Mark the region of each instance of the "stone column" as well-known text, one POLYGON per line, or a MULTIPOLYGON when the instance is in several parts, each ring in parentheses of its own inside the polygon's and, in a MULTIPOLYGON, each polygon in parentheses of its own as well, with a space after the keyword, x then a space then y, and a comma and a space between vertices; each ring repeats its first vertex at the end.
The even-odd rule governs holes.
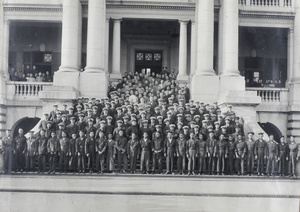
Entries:
POLYGON ((188 79, 187 74, 187 26, 189 21, 185 20, 181 20, 179 21, 180 25, 180 30, 179 49, 179 67, 178 80, 186 80, 188 79))
POLYGON ((9 36, 10 22, 9 20, 5 20, 0 23, 2 24, 3 22, 2 40, 2 68, 1 66, 2 71, 1 75, 3 75, 9 82, 9 75, 8 70, 9 66, 8 62, 9 58, 9 36))
POLYGON ((245 90, 245 81, 244 77, 240 76, 238 68, 238 38, 239 40, 238 32, 239 28, 238 24, 239 20, 238 9, 238 1, 234 0, 223 0, 223 3, 221 7, 220 14, 220 27, 221 31, 218 36, 220 36, 219 41, 221 41, 219 45, 220 50, 219 53, 221 53, 219 63, 220 61, 219 67, 221 68, 220 73, 221 73, 220 82, 220 91, 229 90, 245 90))
POLYGON ((109 30, 110 18, 106 18, 105 27, 105 53, 104 51, 105 59, 105 69, 107 73, 109 69, 109 30))
POLYGON ((77 89, 79 88, 79 72, 81 61, 81 38, 82 12, 82 8, 81 4, 79 0, 63 0, 63 6, 62 29, 62 35, 61 58, 61 65, 59 69, 54 76, 54 85, 59 86, 71 86, 77 89))
POLYGON ((194 100, 205 101, 211 103, 218 99, 219 85, 219 77, 215 73, 213 66, 213 62, 214 52, 213 54, 214 46, 214 1, 209 0, 202 0, 197 2, 196 14, 197 34, 196 32, 197 39, 196 62, 196 69, 194 74, 191 79, 191 84, 190 88, 191 92, 191 96, 194 100))
POLYGON ((196 66, 196 53, 197 47, 196 49, 197 41, 196 30, 196 26, 195 21, 192 21, 191 24, 191 52, 190 63, 191 63, 190 67, 191 73, 190 75, 193 75, 194 74, 197 67, 196 66))
POLYGON ((113 32, 112 57, 112 70, 111 77, 114 78, 121 78, 121 69, 120 71, 121 65, 121 23, 122 19, 118 19, 113 19, 113 32))
MULTIPOLYGON (((8 56, 9 34, 9 21, 4 21, 3 8, 1 2, 0 4, 0 137, 4 136, 7 125, 6 124, 6 113, 7 115, 6 106, 6 94, 7 96, 6 81, 10 78, 6 78, 7 75, 8 77, 8 56)), ((3 160, 3 154, 4 153, 0 154, 0 160, 3 160)), ((0 173, 3 172, 3 166, 0 166, 0 173)))
POLYGON ((294 63, 294 33, 294 29, 292 28, 290 28, 288 34, 288 61, 287 74, 287 78, 286 87, 287 87, 291 84, 293 79, 294 63))
POLYGON ((89 0, 88 5, 88 10, 87 49, 87 65, 84 72, 80 75, 80 91, 82 95, 92 97, 98 97, 100 98, 106 96, 107 93, 108 79, 107 73, 105 69, 105 47, 106 37, 105 39, 106 31, 106 0, 89 0))

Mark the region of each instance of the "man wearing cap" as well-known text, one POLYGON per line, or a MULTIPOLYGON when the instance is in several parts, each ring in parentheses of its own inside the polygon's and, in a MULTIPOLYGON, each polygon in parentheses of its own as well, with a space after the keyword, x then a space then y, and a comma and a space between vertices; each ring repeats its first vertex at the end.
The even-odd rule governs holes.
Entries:
POLYGON ((203 134, 200 133, 198 136, 199 139, 197 141, 197 153, 199 168, 199 175, 202 175, 206 170, 206 161, 207 153, 207 149, 206 144, 207 146, 206 140, 205 142, 203 134))
POLYGON ((176 145, 177 161, 177 167, 179 174, 180 175, 184 174, 186 161, 186 151, 187 141, 184 136, 183 131, 182 131, 178 133, 179 137, 176 141, 176 145))
POLYGON ((278 166, 279 166, 278 168, 279 176, 285 176, 286 170, 286 163, 288 160, 288 145, 285 141, 285 137, 283 136, 281 136, 279 146, 278 144, 279 154, 279 162, 278 166))
POLYGON ((81 113, 79 114, 78 115, 78 122, 77 120, 76 124, 78 127, 78 129, 85 132, 85 131, 87 124, 84 120, 84 115, 85 114, 81 113))
POLYGON ((114 125, 112 123, 112 117, 111 116, 107 116, 106 119, 107 122, 106 127, 106 131, 105 132, 106 134, 111 133, 112 134, 114 130, 114 125))
POLYGON ((90 175, 94 170, 95 160, 96 148, 95 150, 96 144, 95 135, 95 131, 89 131, 89 137, 88 135, 85 141, 85 152, 87 159, 87 167, 89 170, 90 175))
POLYGON ((215 166, 216 160, 215 162, 216 156, 216 144, 217 142, 215 138, 214 137, 214 132, 212 129, 209 133, 209 136, 206 142, 207 148, 208 164, 207 170, 210 175, 214 174, 215 170, 215 166))
POLYGON ((62 137, 62 132, 65 131, 65 125, 63 123, 59 123, 58 125, 58 129, 56 131, 56 135, 58 139, 61 139, 62 137))
POLYGON ((18 135, 14 138, 15 144, 15 148, 14 146, 15 152, 15 157, 16 167, 16 171, 24 172, 23 171, 24 169, 25 153, 27 150, 27 145, 26 138, 24 135, 24 130, 21 128, 18 129, 18 135))
POLYGON ((96 153, 96 171, 101 174, 104 172, 105 168, 104 166, 105 162, 105 157, 107 146, 107 140, 105 136, 103 131, 99 131, 98 138, 97 137, 95 145, 96 153))
POLYGON ((259 138, 258 139, 256 142, 255 155, 256 155, 255 157, 257 160, 257 168, 258 176, 263 175, 264 175, 264 161, 266 158, 267 153, 268 149, 267 149, 268 147, 266 142, 263 138, 263 133, 258 133, 259 138))
POLYGON ((76 143, 77 135, 79 134, 73 133, 72 132, 70 139, 69 138, 70 147, 69 156, 69 160, 68 164, 69 166, 69 170, 74 173, 75 173, 76 155, 76 143))
POLYGON ((67 116, 68 112, 67 106, 69 106, 65 103, 63 103, 63 109, 61 111, 62 114, 66 114, 67 116))
POLYGON ((238 175, 244 175, 244 164, 245 156, 247 152, 247 145, 245 141, 243 141, 243 136, 244 135, 240 134, 238 135, 238 139, 236 143, 236 150, 235 150, 237 162, 237 167, 238 175))
POLYGON ((253 173, 255 157, 255 153, 256 143, 253 138, 254 133, 252 132, 248 132, 248 137, 246 141, 247 147, 247 157, 246 155, 247 171, 248 172, 247 174, 251 176, 253 173))
POLYGON ((216 148, 217 166, 217 172, 220 176, 221 174, 224 175, 225 173, 225 157, 226 159, 228 154, 228 150, 227 141, 225 139, 224 133, 223 135, 222 133, 217 141, 216 148))
POLYGON ((173 173, 174 163, 174 158, 176 155, 176 141, 173 137, 173 135, 171 131, 168 131, 167 134, 167 138, 165 140, 164 155, 166 158, 166 165, 167 169, 166 174, 175 174, 173 173))
POLYGON ((127 139, 124 135, 124 131, 123 130, 119 130, 119 135, 116 139, 116 145, 117 155, 118 169, 120 172, 121 173, 126 173, 126 172, 128 168, 128 161, 127 150, 127 146, 128 144, 127 139), (123 170, 121 167, 123 164, 123 170))
POLYGON ((5 173, 6 173, 10 174, 12 170, 13 166, 13 161, 14 145, 14 141, 12 136, 11 135, 11 130, 7 129, 6 131, 6 135, 2 138, 2 142, 4 154, 4 169, 5 173))
POLYGON ((62 134, 62 138, 58 141, 60 142, 59 159, 59 166, 60 172, 64 172, 63 171, 66 173, 68 169, 69 161, 70 146, 70 142, 68 138, 67 139, 67 135, 66 131, 63 131, 62 134))
POLYGON ((153 141, 152 150, 153 154, 152 159, 152 171, 154 174, 156 167, 157 164, 158 166, 158 173, 161 174, 162 172, 162 163, 164 147, 164 141, 162 136, 161 131, 158 130, 153 133, 153 141))
POLYGON ((188 175, 192 175, 191 174, 195 175, 195 174, 196 158, 198 146, 196 145, 198 145, 193 132, 191 132, 188 141, 187 139, 186 149, 186 153, 188 160, 188 175))
POLYGON ((67 125, 66 130, 67 133, 69 138, 71 138, 72 134, 74 134, 78 135, 79 129, 78 125, 75 124, 75 117, 73 116, 71 117, 70 118, 70 123, 71 124, 67 125))
POLYGON ((145 174, 146 172, 144 168, 145 165, 146 167, 147 172, 149 175, 150 171, 150 152, 152 149, 152 143, 150 139, 148 137, 148 133, 145 132, 143 135, 143 137, 140 141, 141 152, 141 156, 140 167, 142 174, 145 174))
POLYGON ((148 133, 148 137, 150 137, 152 134, 151 130, 148 125, 148 120, 143 120, 143 126, 140 128, 139 133, 140 131, 140 136, 141 138, 144 132, 148 133))
POLYGON ((47 138, 45 136, 45 132, 42 128, 39 133, 40 136, 37 137, 38 149, 37 154, 38 152, 38 160, 39 168, 39 172, 43 173, 46 172, 46 162, 47 144, 47 138))
POLYGON ((59 105, 55 104, 53 105, 53 109, 50 113, 50 115, 49 120, 54 121, 55 118, 56 120, 56 115, 58 110, 58 106, 59 105))
POLYGON ((232 175, 234 170, 235 158, 236 143, 233 136, 231 135, 229 135, 228 138, 228 171, 229 175, 232 175))
POLYGON ((131 137, 131 138, 128 142, 127 148, 128 158, 130 161, 130 173, 133 174, 136 172, 136 168, 138 156, 140 153, 139 141, 137 136, 135 132, 132 132, 131 137))
POLYGON ((47 121, 49 120, 49 114, 48 113, 44 113, 44 118, 42 121, 41 119, 40 128, 45 130, 47 125, 47 121))
POLYGON ((131 124, 126 130, 125 132, 125 136, 129 139, 132 133, 134 132, 137 136, 138 138, 140 134, 139 135, 140 130, 137 124, 137 122, 136 117, 132 117, 131 124))
POLYGON ((278 160, 278 148, 277 143, 274 139, 274 135, 270 134, 269 137, 270 138, 268 142, 267 143, 268 147, 268 151, 267 158, 268 159, 267 164, 267 171, 266 171, 269 177, 270 175, 273 176, 274 174, 276 161, 278 160))
POLYGON ((78 165, 78 172, 81 173, 81 172, 84 173, 86 168, 85 159, 85 132, 82 130, 79 131, 79 136, 76 140, 75 148, 76 150, 78 165))
POLYGON ((86 135, 88 137, 90 137, 90 132, 93 132, 94 133, 94 137, 97 130, 94 126, 93 123, 94 125, 94 120, 91 118, 88 119, 88 124, 85 129, 86 135))
POLYGON ((291 135, 290 137, 289 150, 290 154, 289 155, 289 162, 291 173, 291 177, 292 175, 295 179, 296 177, 295 173, 296 167, 296 162, 299 158, 299 147, 297 143, 296 144, 294 136, 291 135))
POLYGON ((58 139, 55 133, 56 132, 51 132, 51 137, 48 141, 47 146, 47 151, 49 155, 49 172, 47 173, 51 174, 49 173, 55 174, 55 172, 57 164, 57 160, 60 147, 60 144, 58 139))

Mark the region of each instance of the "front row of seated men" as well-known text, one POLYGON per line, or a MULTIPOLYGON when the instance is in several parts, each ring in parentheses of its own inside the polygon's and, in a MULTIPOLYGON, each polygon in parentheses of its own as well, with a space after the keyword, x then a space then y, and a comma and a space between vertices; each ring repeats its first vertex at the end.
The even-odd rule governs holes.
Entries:
POLYGON ((244 140, 242 133, 237 136, 236 141, 233 135, 226 137, 223 133, 217 140, 213 130, 210 131, 205 141, 202 134, 196 134, 192 131, 187 135, 180 131, 177 139, 173 138, 173 133, 169 131, 163 140, 162 131, 158 129, 151 135, 146 131, 142 134, 142 138, 138 140, 138 136, 133 130, 128 140, 122 129, 118 130, 118 134, 114 137, 110 132, 107 136, 101 129, 97 132, 92 131, 87 134, 80 130, 78 138, 74 132, 69 139, 67 133, 63 130, 61 139, 57 138, 55 130, 51 132, 49 137, 46 137, 43 129, 35 136, 32 131, 27 139, 24 135, 23 129, 19 129, 16 137, 12 137, 10 130, 7 130, 6 136, 2 139, 2 145, 0 152, 4 154, 5 173, 10 173, 13 168, 16 172, 31 171, 36 171, 36 162, 38 162, 38 172, 45 173, 48 167, 48 173, 54 174, 57 169, 61 172, 93 172, 102 173, 105 171, 113 173, 117 170, 121 173, 136 173, 138 161, 139 160, 141 173, 163 173, 163 167, 167 167, 165 174, 175 174, 175 164, 177 169, 177 173, 182 176, 187 170, 188 175, 217 174, 222 175, 226 174, 231 175, 235 173, 239 175, 251 175, 255 173, 258 175, 275 175, 275 170, 280 177, 289 174, 295 178, 295 171, 296 161, 299 157, 299 148, 292 135, 288 143, 282 136, 279 143, 274 140, 274 136, 270 134, 270 139, 267 143, 263 138, 263 133, 259 133, 257 141, 253 139, 254 133, 250 132, 244 140), (256 170, 253 169, 256 161, 256 170))

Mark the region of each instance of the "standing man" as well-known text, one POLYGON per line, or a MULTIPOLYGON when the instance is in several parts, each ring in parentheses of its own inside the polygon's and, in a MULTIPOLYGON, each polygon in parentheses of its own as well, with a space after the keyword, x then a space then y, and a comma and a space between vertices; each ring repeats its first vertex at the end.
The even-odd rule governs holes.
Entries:
POLYGON ((256 142, 255 155, 256 160, 257 158, 257 168, 258 176, 263 175, 264 175, 264 161, 266 158, 268 147, 266 142, 263 138, 263 133, 260 133, 258 134, 259 138, 256 142))
POLYGON ((79 133, 79 138, 76 139, 76 142, 75 147, 77 156, 78 166, 78 172, 81 173, 81 172, 84 173, 86 168, 85 159, 85 134, 83 130, 80 130, 79 133))
POLYGON ((130 159, 130 173, 133 174, 136 172, 136 168, 137 162, 138 157, 140 148, 139 147, 139 141, 135 132, 132 132, 131 137, 131 138, 128 142, 127 150, 128 156, 129 161, 130 159))
POLYGON ((87 164, 89 171, 90 175, 92 173, 94 169, 95 159, 95 142, 96 144, 95 137, 95 133, 92 129, 92 131, 89 131, 89 137, 86 138, 85 143, 85 152, 87 159, 87 164))
POLYGON ((152 150, 152 144, 151 140, 148 137, 148 133, 146 132, 143 133, 143 137, 140 141, 141 153, 141 158, 140 167, 142 174, 146 174, 146 171, 144 169, 144 165, 146 166, 147 174, 151 173, 150 172, 150 150, 152 150))
POLYGON ((290 152, 289 159, 291 170, 291 177, 292 175, 295 179, 296 177, 295 172, 296 164, 296 160, 300 159, 299 158, 299 149, 298 145, 295 141, 294 135, 293 137, 291 134, 290 138, 289 151, 290 152))
POLYGON ((124 131, 123 130, 119 130, 119 135, 116 139, 116 145, 117 155, 118 169, 120 172, 120 173, 122 172, 126 174, 126 172, 128 168, 128 164, 127 149, 127 139, 124 135, 124 131), (123 164, 123 170, 121 167, 123 164))
POLYGON ((14 141, 11 135, 11 130, 7 129, 6 132, 6 137, 5 135, 2 139, 3 144, 2 142, 4 153, 4 169, 5 173, 10 174, 13 167, 13 161, 14 145, 14 141))
POLYGON ((253 132, 249 132, 248 134, 248 138, 246 142, 247 146, 247 173, 248 176, 253 174, 254 165, 255 157, 255 153, 256 143, 253 138, 254 133, 253 132))
POLYGON ((164 155, 166 158, 166 165, 167 169, 166 174, 175 174, 173 173, 174 163, 174 158, 176 155, 176 141, 173 137, 173 136, 172 132, 169 131, 166 138, 165 143, 164 155))
POLYGON ((104 167, 106 148, 107 150, 107 140, 105 136, 103 131, 100 130, 98 139, 96 139, 96 171, 101 174, 103 174, 105 168, 104 167), (101 168, 101 172, 100 170, 101 168))
POLYGON ((55 172, 57 164, 57 159, 60 147, 60 144, 58 139, 54 131, 52 132, 51 133, 51 137, 48 141, 47 146, 47 151, 49 155, 49 174, 51 173, 55 174, 55 172))
POLYGON ((47 138, 45 136, 45 131, 42 129, 41 129, 39 134, 41 135, 37 138, 38 146, 38 156, 39 172, 43 173, 46 172, 46 162, 47 144, 47 138))
POLYGON ((278 160, 278 148, 277 143, 274 139, 274 135, 269 135, 270 140, 269 141, 267 144, 268 144, 268 152, 267 157, 268 161, 267 166, 267 172, 268 176, 273 176, 275 169, 276 160, 278 160))
POLYGON ((215 166, 216 150, 216 144, 217 142, 215 138, 214 137, 214 131, 210 131, 209 133, 209 137, 206 142, 207 142, 207 146, 208 162, 208 170, 207 168, 208 174, 213 175, 215 170, 215 166))
POLYGON ((289 147, 287 143, 285 141, 285 137, 283 136, 281 136, 279 146, 278 144, 279 154, 279 168, 278 166, 279 175, 283 177, 284 175, 285 177, 285 171, 286 169, 285 170, 286 165, 285 167, 287 160, 288 162, 288 155, 289 147))
POLYGON ((187 142, 186 150, 187 152, 186 154, 189 161, 188 164, 188 175, 192 175, 191 174, 195 175, 195 171, 194 173, 196 160, 197 148, 197 140, 196 142, 195 136, 193 132, 191 132, 189 136, 190 138, 187 142))
POLYGON ((228 151, 227 140, 226 142, 224 134, 221 134, 218 141, 217 142, 216 147, 217 165, 217 173, 220 175, 224 175, 225 171, 225 158, 227 158, 228 151))
POLYGON ((180 175, 184 174, 186 161, 186 151, 187 141, 184 136, 183 131, 180 131, 179 134, 179 139, 178 137, 176 145, 177 159, 177 167, 180 175))
POLYGON ((60 157, 59 162, 59 166, 60 172, 61 172, 65 171, 63 172, 67 173, 69 160, 70 146, 70 142, 68 138, 67 139, 67 135, 66 131, 63 131, 62 134, 62 138, 59 140, 60 144, 60 148, 59 155, 60 157), (64 170, 63 168, 64 165, 64 170))
POLYGON ((157 163, 158 165, 158 173, 161 174, 162 172, 162 161, 164 153, 163 154, 164 148, 164 142, 163 138, 161 134, 161 131, 156 131, 155 133, 154 131, 153 141, 153 145, 152 149, 153 153, 152 158, 152 170, 153 174, 154 174, 156 167, 157 163))
POLYGON ((22 173, 24 169, 25 156, 25 152, 27 149, 26 137, 24 135, 24 130, 21 128, 18 129, 18 134, 14 140, 15 140, 15 156, 16 168, 16 172, 20 171, 22 173))
POLYGON ((247 151, 247 145, 245 141, 243 141, 243 134, 239 133, 237 137, 238 141, 237 139, 235 154, 236 152, 237 165, 238 175, 244 175, 244 163, 245 155, 247 151))
POLYGON ((232 175, 234 171, 235 157, 236 141, 235 143, 233 135, 229 135, 228 138, 228 163, 229 175, 232 175))
POLYGON ((197 154, 199 158, 199 175, 202 175, 206 170, 206 161, 207 153, 207 149, 206 145, 207 145, 204 139, 204 137, 202 133, 200 133, 199 136, 198 145, 197 145, 198 147, 197 154))

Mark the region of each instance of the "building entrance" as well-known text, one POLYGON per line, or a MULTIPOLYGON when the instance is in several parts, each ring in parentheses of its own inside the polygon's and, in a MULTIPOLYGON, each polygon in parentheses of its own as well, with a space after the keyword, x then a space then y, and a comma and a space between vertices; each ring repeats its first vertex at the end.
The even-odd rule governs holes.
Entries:
POLYGON ((153 72, 157 74, 162 72, 162 51, 160 50, 136 50, 135 53, 135 71, 146 74, 148 73, 152 74, 153 72))

